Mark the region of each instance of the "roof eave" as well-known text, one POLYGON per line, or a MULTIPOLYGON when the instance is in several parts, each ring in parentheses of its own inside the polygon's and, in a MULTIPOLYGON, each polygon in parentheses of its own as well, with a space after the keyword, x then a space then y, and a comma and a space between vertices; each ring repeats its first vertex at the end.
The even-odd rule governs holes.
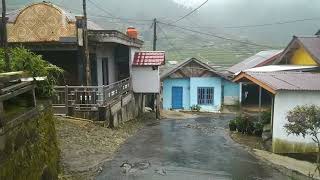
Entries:
POLYGON ((276 91, 278 91, 267 84, 263 82, 262 82, 255 78, 251 76, 244 72, 242 72, 232 80, 234 81, 232 82, 237 82, 237 83, 244 79, 244 78, 258 85, 263 88, 269 92, 273 94, 276 94, 276 91))
POLYGON ((102 43, 117 43, 122 44, 128 46, 136 47, 141 48, 143 45, 144 43, 145 42, 139 39, 136 39, 128 37, 128 36, 121 32, 116 30, 89 30, 89 40, 93 42, 102 43))

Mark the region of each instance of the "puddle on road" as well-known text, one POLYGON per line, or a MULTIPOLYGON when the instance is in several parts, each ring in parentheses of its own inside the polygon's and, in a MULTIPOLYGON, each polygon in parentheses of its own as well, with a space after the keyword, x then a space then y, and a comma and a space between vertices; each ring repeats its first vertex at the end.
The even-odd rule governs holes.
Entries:
POLYGON ((219 130, 224 130, 224 128, 220 127, 213 126, 209 126, 206 124, 188 124, 184 126, 187 128, 198 130, 205 134, 205 135, 209 135, 208 136, 216 134, 216 131, 219 130))
POLYGON ((137 173, 138 171, 142 171, 147 169, 151 167, 151 163, 147 161, 140 161, 142 162, 137 162, 133 163, 125 162, 120 166, 122 170, 122 171, 124 174, 137 173))
POLYGON ((160 125, 160 122, 152 122, 154 123, 150 123, 146 124, 147 127, 151 127, 155 126, 160 125))

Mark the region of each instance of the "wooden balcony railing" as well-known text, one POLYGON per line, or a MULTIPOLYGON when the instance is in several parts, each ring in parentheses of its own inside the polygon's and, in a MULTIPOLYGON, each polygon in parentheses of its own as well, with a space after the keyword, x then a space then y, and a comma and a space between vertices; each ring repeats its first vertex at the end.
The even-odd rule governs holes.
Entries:
POLYGON ((52 103, 54 107, 72 107, 76 110, 83 111, 97 111, 99 107, 107 106, 112 103, 122 95, 127 94, 131 89, 131 80, 132 79, 128 78, 109 85, 103 86, 56 86, 55 89, 56 94, 53 98, 52 103))

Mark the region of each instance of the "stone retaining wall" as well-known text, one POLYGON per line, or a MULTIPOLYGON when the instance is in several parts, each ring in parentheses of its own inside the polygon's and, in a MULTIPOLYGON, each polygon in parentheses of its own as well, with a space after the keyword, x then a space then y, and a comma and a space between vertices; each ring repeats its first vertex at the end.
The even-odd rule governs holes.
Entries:
POLYGON ((4 127, 5 131, 0 136, 0 179, 11 180, 31 180, 44 179, 46 180, 57 179, 59 167, 58 163, 59 161, 59 152, 56 136, 55 126, 51 107, 43 108, 37 108, 34 114, 30 114, 26 117, 20 117, 15 124, 15 126, 8 128, 4 127))

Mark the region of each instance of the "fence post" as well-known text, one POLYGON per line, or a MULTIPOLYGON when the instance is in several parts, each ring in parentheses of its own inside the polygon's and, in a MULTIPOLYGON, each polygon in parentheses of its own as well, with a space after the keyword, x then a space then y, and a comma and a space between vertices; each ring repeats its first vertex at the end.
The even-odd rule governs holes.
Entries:
POLYGON ((4 116, 4 112, 3 101, 0 101, 0 128, 2 128, 3 127, 5 123, 4 116))
POLYGON ((69 105, 69 101, 68 94, 69 96, 68 91, 68 85, 66 85, 65 88, 65 100, 66 114, 68 116, 73 116, 73 111, 74 110, 70 109, 69 105))

